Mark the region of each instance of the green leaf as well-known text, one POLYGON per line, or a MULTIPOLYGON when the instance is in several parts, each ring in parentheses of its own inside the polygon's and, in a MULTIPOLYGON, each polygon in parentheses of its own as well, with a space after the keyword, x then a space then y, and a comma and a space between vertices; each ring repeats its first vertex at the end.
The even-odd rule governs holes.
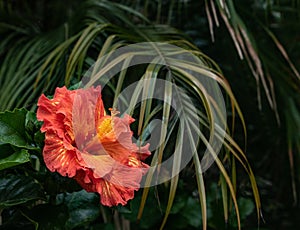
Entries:
POLYGON ((1 230, 7 230, 12 229, 17 230, 38 229, 38 224, 34 221, 32 219, 28 218, 24 212, 19 209, 14 209, 10 210, 5 210, 2 214, 3 217, 5 216, 5 211, 6 213, 10 213, 12 214, 8 217, 10 218, 4 218, 1 226, 1 230))
POLYGON ((4 159, 4 158, 8 157, 15 152, 15 151, 11 145, 9 144, 4 144, 0 143, 0 159, 4 159))
POLYGON ((44 199, 44 196, 41 185, 36 182, 33 178, 27 176, 21 175, 14 175, 10 174, 0 178, 0 208, 8 207, 17 205, 25 203, 29 201, 41 199, 44 199))
POLYGON ((65 198, 69 211, 69 218, 66 223, 66 228, 68 229, 72 229, 76 227, 84 226, 99 217, 100 211, 100 204, 99 197, 94 193, 89 193, 84 190, 81 190, 81 191, 70 194, 65 198))
POLYGON ((24 109, 15 109, 14 111, 10 112, 11 111, 1 112, 0 115, 0 143, 10 144, 14 146, 29 149, 37 149, 26 142, 25 124, 27 111, 24 109))
POLYGON ((240 208, 241 219, 243 219, 243 220, 247 218, 247 216, 248 216, 252 213, 253 213, 255 207, 252 200, 250 199, 245 198, 241 197, 243 198, 238 199, 238 203, 240 208))
POLYGON ((189 224, 190 225, 197 228, 198 227, 201 225, 202 221, 201 208, 196 200, 191 197, 189 197, 187 201, 186 205, 183 211, 182 210, 182 215, 186 218, 189 224))
POLYGON ((179 194, 182 196, 179 196, 175 197, 174 203, 170 212, 170 214, 175 214, 179 213, 182 209, 186 205, 187 199, 186 195, 179 194))
POLYGON ((5 158, 0 160, 0 170, 2 170, 8 168, 25 163, 30 161, 30 156, 27 150, 21 149, 21 150, 16 152, 9 156, 5 158))
POLYGON ((37 120, 36 113, 31 111, 29 111, 26 113, 25 126, 25 130, 28 134, 32 134, 35 133, 40 130, 40 129, 42 122, 41 122, 37 120))
POLYGON ((31 111, 28 111, 26 114, 25 122, 25 126, 28 131, 33 131, 35 127, 36 124, 38 123, 35 113, 31 111))

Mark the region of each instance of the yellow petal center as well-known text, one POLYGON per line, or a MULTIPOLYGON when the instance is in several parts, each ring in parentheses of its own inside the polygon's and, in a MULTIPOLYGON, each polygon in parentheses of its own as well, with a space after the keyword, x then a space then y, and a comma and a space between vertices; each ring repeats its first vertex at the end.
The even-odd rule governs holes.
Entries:
POLYGON ((114 109, 110 109, 111 113, 111 116, 103 119, 100 123, 97 128, 97 133, 100 140, 106 137, 111 136, 109 137, 113 138, 115 137, 114 128, 114 124, 113 120, 115 116, 119 113, 118 111, 114 109))
POLYGON ((104 120, 98 125, 97 130, 98 136, 101 140, 102 139, 109 134, 113 132, 112 119, 110 116, 109 118, 102 119, 104 120))

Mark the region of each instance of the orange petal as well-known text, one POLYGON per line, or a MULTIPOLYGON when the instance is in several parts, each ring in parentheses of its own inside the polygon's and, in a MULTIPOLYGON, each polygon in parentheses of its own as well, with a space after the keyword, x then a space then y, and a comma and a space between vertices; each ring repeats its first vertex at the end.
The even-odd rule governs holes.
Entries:
POLYGON ((75 176, 77 170, 78 170, 82 167, 77 156, 76 150, 73 146, 69 144, 64 142, 53 130, 48 130, 45 136, 45 145, 43 151, 43 155, 45 163, 49 170, 53 172, 56 171, 62 175, 65 176, 71 177, 75 176))
POLYGON ((102 204, 110 207, 112 206, 116 206, 120 204, 122 205, 126 205, 128 201, 128 200, 133 199, 134 195, 134 191, 139 189, 129 189, 125 187, 112 184, 105 180, 101 179, 96 184, 97 191, 101 194, 100 196, 100 200, 102 204))
MULTIPOLYGON (((119 204, 123 205, 127 204, 128 200, 132 199, 134 196, 134 191, 139 190, 139 181, 136 181, 134 187, 125 187, 120 184, 112 183, 110 180, 101 178, 94 178, 94 172, 90 169, 86 170, 79 171, 75 177, 77 181, 86 191, 91 192, 96 192, 100 194, 100 201, 103 205, 110 206, 115 206, 119 204), (87 176, 89 179, 85 179, 87 176), (85 181, 91 181, 87 183, 85 181)), ((128 177, 128 174, 123 173, 117 177, 122 178, 126 178, 126 180, 132 180, 132 177, 128 177)), ((110 174, 106 176, 116 176, 114 171, 114 175, 110 174)), ((136 179, 140 180, 140 176, 136 179)))
POLYGON ((45 132, 50 129, 56 130, 59 137, 63 138, 66 132, 68 136, 72 138, 70 134, 72 132, 71 128, 72 110, 72 99, 74 92, 68 90, 64 87, 62 88, 57 88, 54 95, 53 99, 49 99, 43 95, 41 95, 38 101, 37 119, 44 122, 41 128, 41 132, 45 132))

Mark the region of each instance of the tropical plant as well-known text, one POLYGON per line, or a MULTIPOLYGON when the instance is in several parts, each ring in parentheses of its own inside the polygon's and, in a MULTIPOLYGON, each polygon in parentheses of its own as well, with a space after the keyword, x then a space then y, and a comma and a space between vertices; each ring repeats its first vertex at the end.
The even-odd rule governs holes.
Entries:
MULTIPOLYGON (((222 199, 223 219, 233 227, 239 227, 249 213, 239 211, 243 206, 250 207, 249 200, 238 199, 236 185, 238 165, 242 166, 249 176, 259 221, 260 209, 260 199, 253 173, 243 152, 233 139, 231 130, 227 127, 222 152, 217 157, 212 148, 212 137, 221 138, 222 130, 214 124, 215 111, 220 109, 204 88, 202 82, 193 76, 196 73, 207 79, 216 80, 228 98, 228 107, 234 128, 236 112, 241 119, 241 125, 245 127, 243 116, 230 87, 217 64, 200 51, 185 34, 167 25, 155 24, 150 21, 174 23, 178 20, 180 25, 180 13, 197 2, 186 3, 179 1, 158 1, 157 5, 151 2, 88 0, 84 1, 65 1, 63 6, 60 1, 0 1, 0 31, 2 39, 0 43, 1 111, 23 107, 35 111, 36 102, 41 93, 52 95, 56 87, 64 85, 76 88, 83 75, 93 66, 91 79, 96 76, 103 76, 121 63, 124 70, 113 77, 102 93, 107 108, 112 107, 123 90, 132 83, 144 80, 148 85, 137 84, 131 98, 123 102, 131 109, 127 110, 138 120, 133 132, 141 137, 141 142, 147 142, 147 133, 154 128, 152 119, 161 119, 165 125, 161 126, 160 137, 163 141, 161 147, 153 152, 152 162, 147 163, 154 165, 171 155, 176 147, 185 144, 192 149, 197 148, 200 153, 204 146, 214 155, 216 166, 207 177, 219 182, 219 191, 211 181, 205 184, 200 161, 201 154, 194 154, 188 168, 171 179, 169 183, 152 188, 146 188, 126 207, 116 207, 113 218, 105 207, 98 208, 94 194, 85 193, 71 180, 67 180, 46 170, 41 155, 43 137, 38 132, 40 125, 33 117, 33 113, 22 110, 1 113, 1 123, 11 129, 1 129, 2 175, 2 194, 9 194, 8 187, 15 190, 17 194, 12 193, 9 198, 1 198, 1 205, 4 223, 9 227, 14 221, 19 220, 25 225, 45 226, 49 228, 56 226, 71 228, 76 228, 88 223, 92 226, 99 226, 99 219, 109 227, 110 218, 114 219, 115 227, 120 229, 119 222, 128 227, 128 220, 133 221, 140 219, 140 227, 172 227, 166 218, 178 218, 180 212, 190 213, 183 218, 190 227, 217 228, 224 228, 210 212, 217 209, 210 192, 215 191, 217 199, 222 199), (170 81, 178 87, 190 98, 197 111, 189 110, 190 102, 172 87, 165 85, 163 98, 164 103, 154 99, 143 100, 139 106, 135 107, 140 95, 153 96, 160 79, 170 81), (139 42, 148 42, 151 46, 141 47, 135 52, 128 52, 118 57, 112 55, 121 48, 139 42), (22 144, 7 139, 8 131, 18 128, 22 144), (135 58, 143 56, 151 58, 150 63, 129 67, 135 58), (37 214, 43 210, 50 210, 54 213, 59 213, 59 217, 55 222, 55 216, 44 219, 37 214), (182 108, 177 115, 171 106, 170 98, 176 98, 182 108), (186 142, 185 137, 197 133, 202 144, 198 146, 193 141, 186 142), (200 203, 202 218, 190 209, 198 210, 193 204, 197 199, 200 203), (195 175, 197 181, 186 190, 184 186, 189 185, 191 175, 195 175), (154 61, 156 55, 167 64, 168 68, 154 61), (20 188, 27 188, 35 191, 34 195, 23 192, 20 188), (166 42, 181 48, 180 52, 173 46, 157 45, 166 42), (149 201, 157 203, 157 207, 148 209, 149 201), (16 128, 13 120, 17 119, 21 122, 16 128), (182 56, 191 57, 195 58, 182 61, 182 56), (193 123, 195 118, 200 121, 200 126, 193 123), (231 217, 235 212, 237 223, 231 217), (182 117, 190 118, 180 123, 182 117), (199 198, 192 196, 195 191, 199 198), (87 207, 80 207, 84 202, 87 207)), ((243 12, 243 4, 230 1, 201 1, 206 12, 211 35, 214 39, 213 19, 218 26, 221 17, 229 32, 240 57, 245 58, 258 86, 262 83, 268 103, 275 112, 278 122, 283 116, 288 117, 286 125, 289 135, 287 139, 290 149, 299 148, 299 137, 296 126, 299 122, 298 97, 294 93, 287 99, 289 106, 284 114, 278 111, 279 103, 275 95, 285 95, 292 86, 294 92, 299 92, 299 74, 280 42, 263 22, 260 28, 269 36, 269 40, 256 39, 251 29, 255 27, 250 23, 244 23, 239 12, 243 12), (278 51, 274 59, 273 53, 263 53, 268 50, 262 48, 273 42, 270 49, 277 47, 278 51), (281 75, 283 71, 290 77, 283 79, 281 75), (282 59, 277 59, 277 55, 282 55, 282 59)), ((260 13, 266 12, 271 15, 278 4, 268 3, 266 8, 260 8, 261 3, 252 6, 260 13)), ((173 171, 179 171, 182 151, 174 155, 173 171)), ((146 183, 151 183, 153 175, 149 172, 146 183)), ((286 19, 275 17, 278 23, 284 23, 286 19)), ((264 101, 258 95, 258 103, 263 105, 264 101)), ((245 5, 254 1, 245 1, 245 5)), ((221 120, 226 117, 219 114, 221 120)), ((297 1, 291 4, 299 5, 297 1)))
MULTIPOLYGON (((266 226, 280 229, 297 225, 293 217, 294 213, 299 213, 299 202, 297 202, 299 194, 299 178, 298 174, 299 156, 299 99, 299 43, 298 35, 299 27, 299 1, 215 1, 215 8, 212 1, 207 1, 207 9, 211 12, 206 25, 199 17, 199 12, 190 13, 188 16, 193 18, 196 23, 183 26, 193 37, 195 41, 199 40, 198 45, 218 62, 231 84, 240 104, 245 117, 248 134, 247 152, 260 179, 258 183, 263 195, 264 216, 268 216, 266 226), (218 28, 210 29, 216 38, 214 44, 199 38, 204 38, 202 27, 208 25, 210 20, 212 26, 214 21, 218 28), (244 46, 249 54, 243 55, 244 62, 240 61, 239 48, 244 53, 244 46), (256 68, 257 72, 252 70, 255 63, 259 63, 256 68), (220 11, 227 5, 224 16, 220 11), (287 201, 287 193, 291 194, 289 199, 287 201), (238 52, 232 52, 235 47, 238 52), (255 78, 250 79, 251 75, 255 78)), ((186 10, 193 12, 193 7, 186 10)), ((188 20, 184 17, 183 21, 188 20)))

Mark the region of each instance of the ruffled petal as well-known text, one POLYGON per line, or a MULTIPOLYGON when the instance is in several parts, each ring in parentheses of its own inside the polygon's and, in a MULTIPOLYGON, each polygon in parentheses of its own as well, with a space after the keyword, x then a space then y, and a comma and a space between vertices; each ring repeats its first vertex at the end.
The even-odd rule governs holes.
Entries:
POLYGON ((91 169, 79 171, 75 178, 80 185, 87 191, 92 192, 96 192, 100 194, 100 201, 103 205, 110 206, 115 206, 119 204, 123 205, 127 204, 128 200, 132 199, 134 196, 134 191, 137 191, 139 189, 142 176, 146 171, 145 169, 141 168, 136 168, 134 169, 127 166, 127 171, 123 170, 126 168, 122 167, 114 168, 111 173, 107 174, 102 178, 95 177, 95 172, 91 169), (86 179, 87 176, 90 179, 86 179))
POLYGON ((54 130, 50 130, 46 132, 45 139, 45 144, 43 152, 44 161, 49 170, 53 172, 56 171, 64 176, 72 177, 76 175, 76 171, 82 168, 82 166, 77 156, 76 149, 69 144, 64 142, 57 134, 54 130))
POLYGON ((134 192, 140 188, 140 184, 142 177, 148 170, 148 165, 141 162, 138 158, 138 154, 134 153, 130 153, 128 157, 123 162, 119 162, 114 159, 108 155, 100 155, 82 154, 83 159, 88 166, 89 170, 83 171, 75 177, 79 184, 88 191, 99 192, 101 199, 101 204, 109 206, 114 206, 120 204, 125 205, 128 201, 134 197, 134 192), (90 179, 85 179, 88 177, 90 179))
POLYGON ((65 127, 63 122, 64 116, 61 114, 57 114, 57 111, 59 102, 54 100, 50 100, 42 94, 38 101, 38 105, 39 107, 37 111, 37 119, 44 122, 41 128, 42 133, 48 131, 46 130, 52 129, 57 130, 58 135, 61 137, 63 136, 65 127))
POLYGON ((134 198, 134 191, 139 189, 138 188, 134 189, 130 189, 123 186, 116 185, 109 182, 105 180, 101 179, 96 184, 96 188, 98 193, 101 194, 100 199, 100 200, 102 204, 110 207, 112 206, 116 206, 120 204, 122 205, 126 205, 128 201, 129 200, 134 198))

